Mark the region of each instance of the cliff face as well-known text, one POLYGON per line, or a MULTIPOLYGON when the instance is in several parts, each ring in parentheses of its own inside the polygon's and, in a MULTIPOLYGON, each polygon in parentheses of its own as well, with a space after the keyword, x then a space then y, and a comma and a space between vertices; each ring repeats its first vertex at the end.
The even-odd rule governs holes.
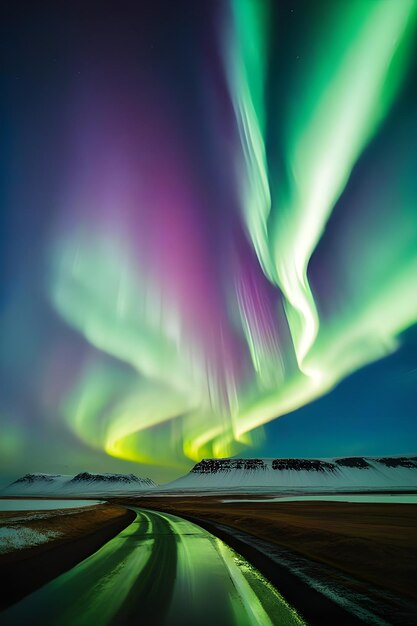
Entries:
POLYGON ((216 488, 230 488, 261 487, 289 489, 300 488, 335 490, 340 489, 385 489, 389 490, 408 489, 417 489, 417 456, 401 457, 349 457, 318 459, 290 459, 286 458, 268 459, 205 459, 195 465, 189 474, 166 486, 171 489, 183 489, 202 490, 216 488))
POLYGON ((266 470, 268 465, 261 459, 205 459, 195 465, 191 472, 198 474, 211 474, 231 471, 234 470, 266 470))

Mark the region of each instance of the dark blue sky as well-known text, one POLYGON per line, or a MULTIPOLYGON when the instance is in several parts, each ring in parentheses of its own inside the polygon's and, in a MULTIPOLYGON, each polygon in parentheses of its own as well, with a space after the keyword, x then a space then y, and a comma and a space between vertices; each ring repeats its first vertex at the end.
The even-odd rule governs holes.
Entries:
MULTIPOLYGON (((0 28, 2 113, 0 250, 0 471, 4 481, 28 471, 71 473, 83 470, 146 473, 161 482, 181 473, 194 462, 184 458, 187 438, 229 423, 235 388, 243 408, 280 388, 272 366, 264 381, 258 380, 250 352, 245 318, 261 354, 274 355, 277 372, 283 359, 285 376, 297 376, 295 351, 284 311, 285 289, 264 273, 245 211, 245 202, 250 193, 244 173, 245 153, 228 65, 230 51, 244 55, 245 43, 233 21, 232 2, 167 2, 91 3, 15 2, 4 8, 0 28), (157 388, 155 370, 164 371, 173 344, 176 351, 173 369, 201 385, 198 409, 173 393, 174 416, 162 415, 141 438, 140 427, 120 455, 105 453, 113 422, 121 431, 126 425, 116 412, 135 399, 137 389, 154 393, 158 401, 144 417, 137 405, 131 417, 140 424, 158 414, 160 398, 172 392, 162 374, 157 388), (129 361, 113 336, 124 337, 125 327, 109 322, 118 291, 110 281, 117 271, 134 276, 130 291, 134 303, 131 342, 139 347, 129 361), (61 309, 53 299, 53 286, 65 264, 67 245, 73 254, 85 253, 85 276, 61 309), (80 389, 87 394, 97 383, 104 402, 78 421, 68 410, 80 389), (138 319, 150 285, 165 304, 157 339, 153 319, 138 319), (140 361, 148 338, 161 363, 140 361), (210 415, 194 434, 189 415, 210 415), (150 465, 137 465, 129 447, 137 448, 150 465), (120 250, 134 252, 125 268, 120 250), (97 259, 94 254, 102 245, 106 253, 97 259), (97 294, 107 302, 93 300, 97 294)), ((417 243, 417 120, 417 38, 410 36, 409 59, 389 108, 359 152, 307 267, 322 329, 340 329, 384 294, 385 284, 407 269, 410 302, 415 302, 417 243)), ((398 337, 386 319, 383 341, 398 340, 398 350, 342 379, 331 392, 278 419, 269 414, 263 444, 242 454, 275 457, 400 454, 417 452, 417 341, 416 312, 410 311, 411 327, 398 337)), ((293 111, 303 110, 315 61, 333 53, 319 37, 323 23, 344 24, 345 1, 312 3, 272 2, 266 31, 254 44, 265 50, 265 150, 272 201, 268 247, 274 249, 274 227, 281 224, 279 198, 290 199, 295 182, 289 137, 293 111)), ((332 84, 328 81, 312 106, 312 118, 332 84)), ((395 310, 398 318, 408 301, 403 289, 395 310)), ((313 154, 311 168, 322 155, 321 143, 313 154)), ((344 54, 356 45, 353 36, 344 54)))

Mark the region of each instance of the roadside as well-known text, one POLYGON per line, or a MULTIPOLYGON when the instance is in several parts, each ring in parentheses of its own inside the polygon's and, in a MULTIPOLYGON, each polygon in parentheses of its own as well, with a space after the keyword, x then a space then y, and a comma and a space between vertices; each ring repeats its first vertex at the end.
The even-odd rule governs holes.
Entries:
POLYGON ((58 576, 95 552, 103 545, 132 522, 135 518, 135 513, 119 505, 102 504, 102 505, 83 508, 40 511, 9 511, 0 513, 0 529, 3 533, 3 549, 0 555, 0 575, 2 582, 0 593, 0 609, 4 609, 58 576))

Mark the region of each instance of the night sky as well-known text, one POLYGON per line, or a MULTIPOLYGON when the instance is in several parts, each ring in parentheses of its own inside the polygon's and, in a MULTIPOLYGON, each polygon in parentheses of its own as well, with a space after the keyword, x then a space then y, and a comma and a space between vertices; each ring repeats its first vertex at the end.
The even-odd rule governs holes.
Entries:
POLYGON ((216 456, 315 456, 399 454, 417 452, 417 53, 417 6, 414 0, 287 1, 239 0, 161 2, 12 2, 3 7, 1 19, 2 175, 0 317, 0 471, 5 481, 27 472, 130 471, 162 481, 181 475, 202 458, 216 456))

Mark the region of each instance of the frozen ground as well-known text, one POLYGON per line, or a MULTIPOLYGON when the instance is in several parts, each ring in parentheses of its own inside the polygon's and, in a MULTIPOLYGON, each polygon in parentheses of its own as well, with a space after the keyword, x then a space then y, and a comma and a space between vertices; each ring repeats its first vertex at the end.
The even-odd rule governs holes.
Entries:
POLYGON ((47 542, 61 535, 59 532, 46 530, 42 532, 21 526, 11 527, 0 527, 0 554, 2 554, 25 548, 36 546, 47 542))
POLYGON ((29 499, 0 499, 0 511, 41 511, 59 509, 69 509, 89 506, 101 504, 101 501, 97 500, 51 500, 29 499))
POLYGON ((59 515, 69 515, 74 513, 73 509, 101 504, 99 500, 51 500, 29 499, 0 499, 0 510, 3 514, 0 521, 4 525, 0 526, 0 554, 3 554, 43 544, 62 535, 62 533, 46 528, 30 528, 31 523, 43 520, 47 523, 50 518, 59 515), (14 512, 19 510, 22 515, 10 517, 6 512, 14 512), (26 511, 36 511, 27 515, 26 511))

